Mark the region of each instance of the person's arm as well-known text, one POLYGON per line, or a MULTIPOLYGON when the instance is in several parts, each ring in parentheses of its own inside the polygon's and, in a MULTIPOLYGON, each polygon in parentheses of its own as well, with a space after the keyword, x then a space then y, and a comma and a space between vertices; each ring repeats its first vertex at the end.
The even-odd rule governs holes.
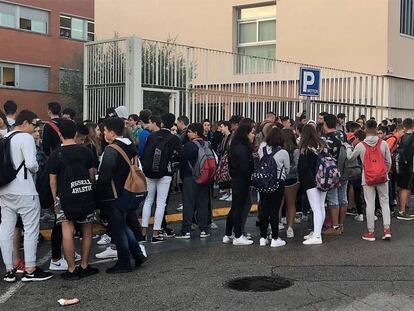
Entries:
POLYGON ((285 150, 284 149, 283 160, 283 164, 285 168, 285 172, 286 176, 288 176, 290 172, 290 165, 291 167, 289 153, 285 150))
POLYGON ((25 166, 33 175, 37 172, 39 168, 38 163, 36 157, 37 150, 36 147, 33 137, 28 134, 26 135, 25 136, 25 140, 23 146, 22 144, 22 149, 23 159, 25 162, 25 166))
POLYGON ((98 183, 110 183, 113 178, 115 169, 116 167, 117 151, 111 147, 107 146, 105 149, 100 166, 98 176, 99 174, 98 183))
POLYGON ((352 146, 348 144, 345 144, 346 148, 347 155, 347 159, 351 161, 357 159, 361 154, 364 147, 363 143, 361 142, 355 146, 354 150, 352 150, 352 146))
POLYGON ((392 162, 391 153, 387 143, 384 142, 382 143, 384 148, 385 148, 385 160, 387 168, 388 173, 389 172, 391 168, 392 164, 392 162))
POLYGON ((54 202, 56 200, 57 194, 57 175, 53 174, 49 174, 49 182, 51 191, 53 198, 54 202))

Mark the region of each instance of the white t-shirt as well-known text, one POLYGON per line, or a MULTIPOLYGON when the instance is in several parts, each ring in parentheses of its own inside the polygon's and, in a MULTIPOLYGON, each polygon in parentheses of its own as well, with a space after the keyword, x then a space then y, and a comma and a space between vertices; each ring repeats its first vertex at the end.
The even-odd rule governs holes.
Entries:
MULTIPOLYGON (((24 168, 21 168, 18 173, 16 178, 12 182, 5 186, 0 188, 0 195, 6 194, 23 195, 38 195, 36 189, 33 176, 38 170, 38 164, 36 160, 36 147, 34 139, 29 133, 18 133, 12 137, 10 142, 11 156, 15 168, 19 167, 24 160, 27 171, 27 179, 24 178, 24 168)), ((5 135, 7 137, 16 131, 11 131, 5 135)))
POLYGON ((10 126, 14 126, 15 122, 15 120, 9 117, 7 117, 7 121, 9 125, 10 126))

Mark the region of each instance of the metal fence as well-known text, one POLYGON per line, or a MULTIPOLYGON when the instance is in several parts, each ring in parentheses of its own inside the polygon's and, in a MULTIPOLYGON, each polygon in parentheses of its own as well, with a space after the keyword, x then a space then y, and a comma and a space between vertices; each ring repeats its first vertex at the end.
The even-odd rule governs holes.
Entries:
MULTIPOLYGON (((381 119, 391 117, 393 113, 402 114, 401 110, 389 108, 390 96, 396 92, 389 92, 390 84, 387 77, 263 58, 235 54, 227 52, 143 39, 132 37, 104 41, 90 42, 85 45, 85 118, 96 119, 103 114, 107 108, 126 105, 131 112, 138 112, 144 107, 142 92, 150 90, 168 92, 175 98, 170 101, 169 110, 177 115, 185 114, 193 121, 199 121, 206 118, 216 121, 230 118, 231 115, 238 114, 261 121, 269 110, 279 115, 293 116, 308 107, 307 116, 314 120, 321 111, 335 113, 344 112, 351 119, 363 114, 381 119), (310 104, 305 105, 307 98, 299 96, 299 69, 303 66, 321 69, 321 83, 320 96, 313 98, 310 104)), ((399 87, 404 90, 401 101, 414 99, 412 80, 399 87)))

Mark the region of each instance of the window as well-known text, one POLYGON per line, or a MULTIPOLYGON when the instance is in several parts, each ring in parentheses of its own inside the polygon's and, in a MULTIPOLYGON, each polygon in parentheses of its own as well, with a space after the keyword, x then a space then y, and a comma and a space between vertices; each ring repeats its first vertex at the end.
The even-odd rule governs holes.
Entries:
MULTIPOLYGON (((242 55, 273 59, 276 57, 276 5, 267 5, 267 6, 243 8, 238 9, 237 32, 237 53, 242 55)), ((271 65, 270 61, 259 59, 254 60, 252 65, 252 60, 247 59, 244 57, 238 57, 237 66, 237 72, 248 72, 250 73, 255 72, 259 73, 264 71, 269 72, 271 65)))
POLYGON ((0 3, 0 26, 8 27, 18 29, 26 30, 28 31, 46 34, 48 33, 48 29, 49 13, 46 11, 26 7, 3 3, 0 3))
POLYGON ((7 87, 13 87, 23 89, 46 91, 49 89, 49 68, 26 65, 4 63, 0 63, 0 85, 7 87))
POLYGON ((414 37, 414 0, 401 0, 400 15, 400 33, 403 34, 414 37))
POLYGON ((94 41, 94 23, 95 22, 79 18, 64 15, 60 15, 60 36, 63 37, 87 41, 94 41))

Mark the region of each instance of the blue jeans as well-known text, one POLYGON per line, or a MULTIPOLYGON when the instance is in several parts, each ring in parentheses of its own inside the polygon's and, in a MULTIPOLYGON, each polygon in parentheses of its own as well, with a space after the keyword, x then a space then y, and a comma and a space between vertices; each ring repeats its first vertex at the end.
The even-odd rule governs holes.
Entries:
POLYGON ((342 182, 340 187, 339 188, 335 188, 328 191, 326 199, 327 199, 329 209, 330 208, 335 208, 344 207, 348 205, 347 194, 347 189, 348 181, 344 181, 346 182, 342 182))
POLYGON ((125 191, 119 198, 112 202, 108 217, 109 223, 111 228, 112 238, 114 239, 118 254, 118 265, 125 267, 130 267, 130 259, 131 255, 134 257, 140 256, 142 252, 134 234, 126 222, 128 211, 137 208, 137 204, 133 197, 125 191))

